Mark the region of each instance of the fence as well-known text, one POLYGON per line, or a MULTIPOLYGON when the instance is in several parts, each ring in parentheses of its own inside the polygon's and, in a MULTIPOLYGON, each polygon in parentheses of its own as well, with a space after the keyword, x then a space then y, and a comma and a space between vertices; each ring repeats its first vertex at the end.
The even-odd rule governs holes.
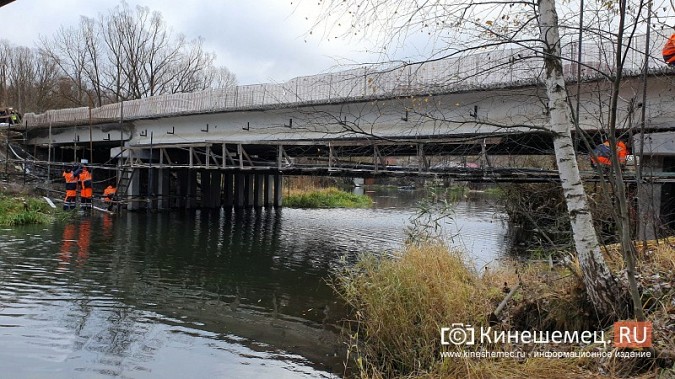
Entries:
MULTIPOLYGON (((307 104, 340 102, 370 98, 446 93, 469 90, 510 87, 541 82, 543 73, 542 54, 538 49, 519 47, 452 57, 415 64, 392 64, 352 69, 340 72, 295 78, 284 83, 247 85, 224 89, 214 89, 191 93, 168 94, 110 104, 91 109, 86 107, 52 110, 40 114, 26 113, 23 120, 31 128, 64 125, 93 124, 137 119, 266 107, 277 108, 307 104)), ((610 40, 602 43, 583 42, 581 79, 591 79, 614 73, 613 63, 616 47, 610 40)), ((645 36, 639 36, 630 44, 637 47, 628 50, 624 67, 624 75, 634 75, 642 71, 645 57, 644 51, 645 36)), ((569 80, 576 80, 578 44, 574 42, 564 44, 562 51, 564 76, 569 80)), ((664 67, 660 54, 661 47, 665 42, 665 36, 655 36, 650 44, 648 68, 655 69, 664 67)))

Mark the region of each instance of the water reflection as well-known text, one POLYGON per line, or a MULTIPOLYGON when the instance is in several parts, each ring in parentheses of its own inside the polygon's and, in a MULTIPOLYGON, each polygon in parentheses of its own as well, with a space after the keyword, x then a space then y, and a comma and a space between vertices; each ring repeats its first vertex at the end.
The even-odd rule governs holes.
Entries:
MULTIPOLYGON (((345 314, 326 281, 332 271, 364 251, 382 254, 399 249, 404 238, 403 227, 413 211, 387 194, 376 199, 377 207, 371 210, 327 210, 199 211, 165 214, 130 213, 116 217, 102 214, 86 215, 67 223, 44 227, 27 227, 0 231, 0 339, 0 360, 6 373, 12 377, 86 378, 119 376, 134 378, 165 377, 267 377, 330 376, 329 372, 342 373, 343 347, 337 342, 337 323, 345 314)), ((496 223, 492 205, 467 205, 459 207, 455 218, 466 243, 490 260, 503 248, 504 227, 496 223)))

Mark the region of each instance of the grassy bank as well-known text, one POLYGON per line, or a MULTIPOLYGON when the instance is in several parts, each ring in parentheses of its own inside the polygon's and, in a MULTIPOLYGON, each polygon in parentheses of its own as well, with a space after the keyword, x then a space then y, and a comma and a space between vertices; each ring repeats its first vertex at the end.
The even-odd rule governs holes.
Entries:
POLYGON ((336 188, 326 188, 324 189, 298 190, 291 190, 284 198, 284 206, 296 208, 366 208, 372 206, 372 200, 367 195, 357 195, 340 190, 336 188))
POLYGON ((44 200, 35 198, 20 196, 14 196, 0 193, 0 226, 13 226, 29 224, 42 224, 51 222, 53 218, 52 210, 44 200))
MULTIPOLYGON (((456 323, 490 327, 496 332, 523 331, 572 331, 597 330, 578 277, 578 267, 573 261, 565 267, 550 267, 544 264, 512 264, 498 270, 487 270, 479 274, 466 266, 462 255, 437 244, 419 247, 409 247, 396 259, 365 257, 357 264, 336 276, 333 286, 353 311, 348 323, 348 360, 357 374, 364 377, 535 378, 623 377, 652 377, 659 371, 673 376, 672 365, 665 368, 654 362, 648 364, 627 359, 553 358, 510 358, 478 359, 474 357, 443 358, 441 354, 477 351, 526 352, 535 349, 542 351, 599 351, 605 348, 601 344, 565 346, 550 344, 529 345, 513 343, 495 343, 487 345, 441 345, 440 329, 456 323), (518 285, 517 291, 497 318, 491 315, 508 292, 518 285)), ((674 343, 670 315, 675 313, 675 296, 664 283, 672 283, 675 278, 675 248, 663 244, 642 257, 643 288, 646 294, 660 289, 649 311, 649 317, 654 323, 654 340, 656 350, 667 350, 674 343), (657 272, 661 274, 660 284, 649 282, 657 272)), ((611 338, 611 330, 605 330, 607 338, 611 338)), ((609 253, 616 263, 618 258, 615 254, 609 253)), ((613 350, 610 343, 604 351, 613 350)))

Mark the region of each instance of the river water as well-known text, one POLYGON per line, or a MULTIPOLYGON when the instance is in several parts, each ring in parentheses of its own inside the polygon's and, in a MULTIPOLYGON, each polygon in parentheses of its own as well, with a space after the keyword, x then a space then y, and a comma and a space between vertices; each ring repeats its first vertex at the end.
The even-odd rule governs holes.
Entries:
MULTIPOLYGON (((127 213, 115 217, 98 213, 48 225, 0 229, 0 378, 297 378, 342 376, 345 349, 336 336, 345 311, 326 282, 332 273, 354 261, 360 253, 385 254, 396 252, 404 243, 406 222, 415 214, 414 201, 420 194, 413 191, 390 191, 386 193, 370 193, 376 203, 373 209, 304 210, 292 209, 249 211, 192 211, 165 213, 127 213)), ((454 237, 448 242, 465 250, 478 267, 497 260, 508 247, 506 217, 493 200, 471 197, 456 204, 452 222, 444 225, 446 235, 454 237)))

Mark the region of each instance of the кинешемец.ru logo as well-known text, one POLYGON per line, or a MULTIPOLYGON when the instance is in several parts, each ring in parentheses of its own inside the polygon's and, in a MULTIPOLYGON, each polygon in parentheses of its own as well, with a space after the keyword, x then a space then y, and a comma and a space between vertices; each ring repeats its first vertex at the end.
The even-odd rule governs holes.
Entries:
POLYGON ((639 321, 621 321, 614 323, 613 329, 614 333, 614 346, 621 348, 627 347, 631 348, 648 347, 652 347, 652 322, 646 321, 641 322, 639 321))

